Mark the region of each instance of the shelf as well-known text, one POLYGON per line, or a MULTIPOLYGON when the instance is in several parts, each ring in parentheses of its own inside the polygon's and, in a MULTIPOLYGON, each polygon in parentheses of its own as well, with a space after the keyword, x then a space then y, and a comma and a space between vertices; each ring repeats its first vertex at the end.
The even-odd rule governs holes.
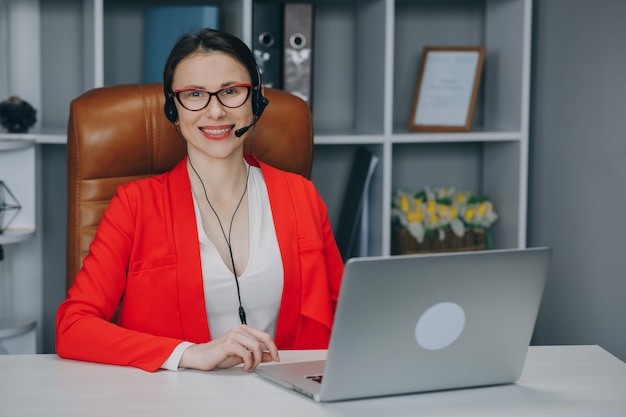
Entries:
POLYGON ((393 143, 401 144, 402 143, 439 143, 462 142, 515 142, 523 140, 524 135, 520 132, 488 132, 475 131, 464 133, 405 133, 392 135, 391 139, 393 143))
POLYGON ((315 134, 314 139, 314 144, 317 145, 356 145, 354 146, 365 144, 380 144, 384 143, 384 137, 380 135, 319 135, 315 134))
POLYGON ((24 149, 32 145, 35 140, 29 137, 17 136, 13 133, 9 138, 8 134, 0 134, 0 152, 9 151, 14 151, 24 149))
POLYGON ((26 241, 32 238, 35 234, 35 230, 15 230, 9 229, 0 234, 0 245, 14 244, 26 241))
POLYGON ((28 146, 33 143, 48 144, 67 144, 67 132, 65 127, 53 127, 51 128, 35 128, 26 133, 16 133, 0 132, 0 152, 8 149, 3 147, 3 142, 16 142, 24 143, 24 147, 28 146))

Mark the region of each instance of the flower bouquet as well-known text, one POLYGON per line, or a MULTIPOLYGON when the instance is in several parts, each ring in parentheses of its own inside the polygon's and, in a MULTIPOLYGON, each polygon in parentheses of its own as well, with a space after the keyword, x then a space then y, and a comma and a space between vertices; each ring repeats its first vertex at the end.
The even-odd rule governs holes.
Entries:
POLYGON ((479 250, 493 247, 488 228, 498 219, 492 203, 486 196, 482 196, 466 191, 457 191, 453 188, 442 187, 436 188, 427 187, 423 190, 418 192, 409 192, 399 189, 395 190, 392 200, 392 254, 399 254, 475 250, 479 250))

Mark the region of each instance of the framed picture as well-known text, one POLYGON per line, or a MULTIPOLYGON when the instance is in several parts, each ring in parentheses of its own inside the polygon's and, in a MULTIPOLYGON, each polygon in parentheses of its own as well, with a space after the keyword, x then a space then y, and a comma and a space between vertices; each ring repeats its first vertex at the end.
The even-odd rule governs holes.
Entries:
POLYGON ((409 131, 452 132, 470 131, 485 53, 484 47, 425 47, 423 53, 418 76, 409 125, 409 131))

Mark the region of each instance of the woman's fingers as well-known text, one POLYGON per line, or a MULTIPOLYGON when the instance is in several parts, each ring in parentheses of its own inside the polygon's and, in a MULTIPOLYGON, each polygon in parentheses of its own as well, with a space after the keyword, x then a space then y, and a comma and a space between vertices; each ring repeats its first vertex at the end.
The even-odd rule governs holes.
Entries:
POLYGON ((261 331, 257 329, 244 325, 243 328, 249 332, 255 339, 261 343, 260 350, 261 353, 264 352, 268 353, 273 361, 280 361, 277 347, 269 334, 261 331))
POLYGON ((261 362, 279 361, 278 350, 270 335, 257 329, 241 324, 218 338, 210 342, 191 346, 184 352, 179 366, 196 369, 207 370, 218 368, 228 368, 242 364, 245 371, 254 370, 261 362))
MULTIPOLYGON (((244 370, 253 370, 262 362, 272 361, 270 360, 278 361, 279 359, 277 347, 269 334, 246 325, 242 325, 236 327, 215 341, 217 342, 224 338, 224 353, 227 355, 234 355, 240 358, 244 370)), ((225 361, 222 365, 227 365, 223 367, 229 367, 235 365, 230 365, 229 361, 225 361)))

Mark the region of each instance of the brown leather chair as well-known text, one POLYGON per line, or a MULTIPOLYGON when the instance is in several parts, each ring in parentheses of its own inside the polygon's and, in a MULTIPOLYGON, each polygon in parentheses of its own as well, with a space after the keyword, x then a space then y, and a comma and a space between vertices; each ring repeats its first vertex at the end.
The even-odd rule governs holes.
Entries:
MULTIPOLYGON (((67 167, 68 195, 67 260, 66 287, 70 288, 95 235, 96 229, 105 209, 119 184, 161 173, 171 168, 185 156, 185 150, 171 122, 166 119, 163 109, 164 97, 162 84, 124 85, 99 88, 86 92, 71 103, 68 128, 67 167)), ((270 101, 254 131, 252 151, 261 161, 282 169, 298 173, 308 178, 311 171, 313 144, 311 112, 305 102, 295 96, 279 90, 266 88, 264 94, 270 101)))

